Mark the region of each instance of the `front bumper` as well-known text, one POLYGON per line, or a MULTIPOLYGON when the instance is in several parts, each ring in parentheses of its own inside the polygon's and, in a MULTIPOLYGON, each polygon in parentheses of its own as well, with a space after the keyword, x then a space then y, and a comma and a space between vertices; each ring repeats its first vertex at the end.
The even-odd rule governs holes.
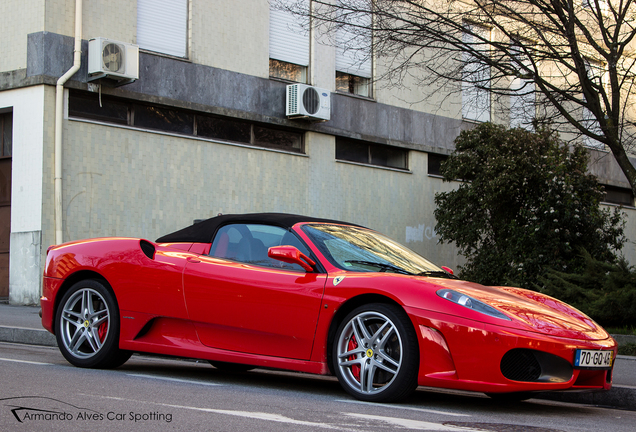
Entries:
POLYGON ((459 317, 411 308, 406 309, 419 333, 420 351, 420 367, 417 384, 424 386, 449 388, 491 393, 566 390, 607 390, 611 389, 612 369, 581 370, 573 367, 576 349, 611 350, 616 358, 616 342, 611 338, 593 341, 562 338, 483 323, 459 317), (538 353, 539 364, 543 369, 540 379, 531 381, 507 379, 502 370, 502 359, 509 352, 538 353), (559 364, 558 373, 551 375, 554 364, 559 364))

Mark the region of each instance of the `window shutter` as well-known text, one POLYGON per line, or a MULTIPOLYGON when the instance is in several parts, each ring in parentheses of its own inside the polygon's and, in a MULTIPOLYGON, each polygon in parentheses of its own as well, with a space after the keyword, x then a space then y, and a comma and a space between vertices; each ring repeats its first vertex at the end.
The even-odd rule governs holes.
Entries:
MULTIPOLYGON (((462 117, 466 119, 482 122, 490 121, 490 69, 481 63, 468 52, 464 52, 463 57, 462 100, 462 117)), ((463 43, 474 46, 476 50, 484 50, 488 49, 488 45, 473 36, 473 33, 479 35, 484 39, 489 39, 490 34, 490 30, 472 25, 466 25, 467 32, 463 33, 463 43)))
POLYGON ((187 0, 137 0, 137 44, 143 49, 180 57, 187 57, 187 24, 188 12, 187 0))
MULTIPOLYGON (((531 131, 533 130, 532 122, 535 117, 535 84, 533 80, 519 78, 515 77, 511 83, 511 87, 512 93, 510 97, 510 128, 521 127, 531 131)), ((516 44, 511 47, 512 60, 511 64, 519 68, 520 70, 531 69, 532 65, 529 59, 523 55, 521 48, 516 44)))
POLYGON ((345 26, 337 28, 336 33, 336 71, 367 78, 372 78, 372 65, 371 46, 372 42, 371 33, 371 14, 362 12, 351 13, 347 11, 347 15, 341 18, 349 24, 359 26, 354 29, 350 29, 345 26))
MULTIPOLYGON (((301 21, 301 17, 284 10, 280 10, 270 5, 270 25, 269 58, 289 63, 305 66, 309 66, 309 34, 307 29, 303 28, 301 21)), ((298 2, 295 0, 285 0, 280 2, 288 6, 297 6, 298 2)), ((309 0, 304 0, 302 4, 308 14, 309 8, 309 0)))

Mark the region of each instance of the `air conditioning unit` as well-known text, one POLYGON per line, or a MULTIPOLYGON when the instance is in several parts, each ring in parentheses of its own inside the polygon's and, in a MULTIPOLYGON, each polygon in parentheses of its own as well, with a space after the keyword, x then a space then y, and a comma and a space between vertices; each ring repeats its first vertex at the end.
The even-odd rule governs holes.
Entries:
POLYGON ((88 59, 88 79, 89 81, 101 78, 110 78, 116 80, 121 84, 131 82, 139 78, 139 49, 138 45, 110 40, 102 37, 98 37, 89 40, 88 59))
POLYGON ((303 118, 320 121, 326 121, 330 120, 330 91, 303 84, 292 84, 286 86, 286 114, 288 118, 303 118))

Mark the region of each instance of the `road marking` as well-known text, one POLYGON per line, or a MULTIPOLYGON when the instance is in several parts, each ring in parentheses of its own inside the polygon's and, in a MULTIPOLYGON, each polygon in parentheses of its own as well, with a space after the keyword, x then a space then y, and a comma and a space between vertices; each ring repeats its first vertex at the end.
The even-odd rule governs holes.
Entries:
POLYGON ((260 412, 252 412, 202 408, 196 407, 165 404, 160 404, 161 406, 199 411, 213 413, 223 414, 246 418, 271 421, 302 426, 319 427, 329 429, 342 429, 338 427, 321 423, 297 420, 282 415, 260 412))
POLYGON ((436 410, 403 406, 398 405, 378 403, 368 402, 349 400, 336 400, 336 402, 351 403, 364 405, 377 406, 388 408, 392 408, 406 410, 416 411, 437 414, 453 416, 462 417, 470 417, 470 415, 436 410))
POLYGON ((342 428, 322 423, 312 422, 297 420, 281 415, 261 412, 252 412, 227 410, 176 405, 147 401, 136 400, 110 396, 103 396, 91 394, 86 396, 123 401, 127 401, 139 403, 146 403, 154 405, 178 409, 183 409, 210 413, 230 415, 238 417, 260 420, 264 420, 295 425, 302 426, 319 427, 329 429, 338 429, 343 430, 342 428))
POLYGON ((160 376, 145 374, 126 373, 126 375, 130 376, 146 378, 176 382, 212 386, 221 386, 224 384, 205 382, 201 381, 181 379, 164 377, 160 376))
POLYGON ((22 360, 14 359, 0 358, 0 361, 14 362, 19 363, 31 364, 38 365, 53 365, 52 363, 48 363, 32 361, 22 360))
POLYGON ((391 425, 410 429, 449 432, 484 432, 484 429, 475 429, 458 426, 452 426, 436 423, 423 421, 381 416, 377 416, 365 414, 351 413, 342 413, 348 416, 358 418, 364 420, 376 420, 391 424, 391 425))

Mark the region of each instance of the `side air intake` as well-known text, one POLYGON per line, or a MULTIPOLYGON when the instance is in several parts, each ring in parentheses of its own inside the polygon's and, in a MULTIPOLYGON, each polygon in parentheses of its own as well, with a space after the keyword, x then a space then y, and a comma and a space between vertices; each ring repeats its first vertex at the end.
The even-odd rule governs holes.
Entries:
POLYGON ((155 255, 156 248, 153 244, 146 240, 140 240, 140 247, 142 251, 148 258, 153 259, 154 259, 155 255))

